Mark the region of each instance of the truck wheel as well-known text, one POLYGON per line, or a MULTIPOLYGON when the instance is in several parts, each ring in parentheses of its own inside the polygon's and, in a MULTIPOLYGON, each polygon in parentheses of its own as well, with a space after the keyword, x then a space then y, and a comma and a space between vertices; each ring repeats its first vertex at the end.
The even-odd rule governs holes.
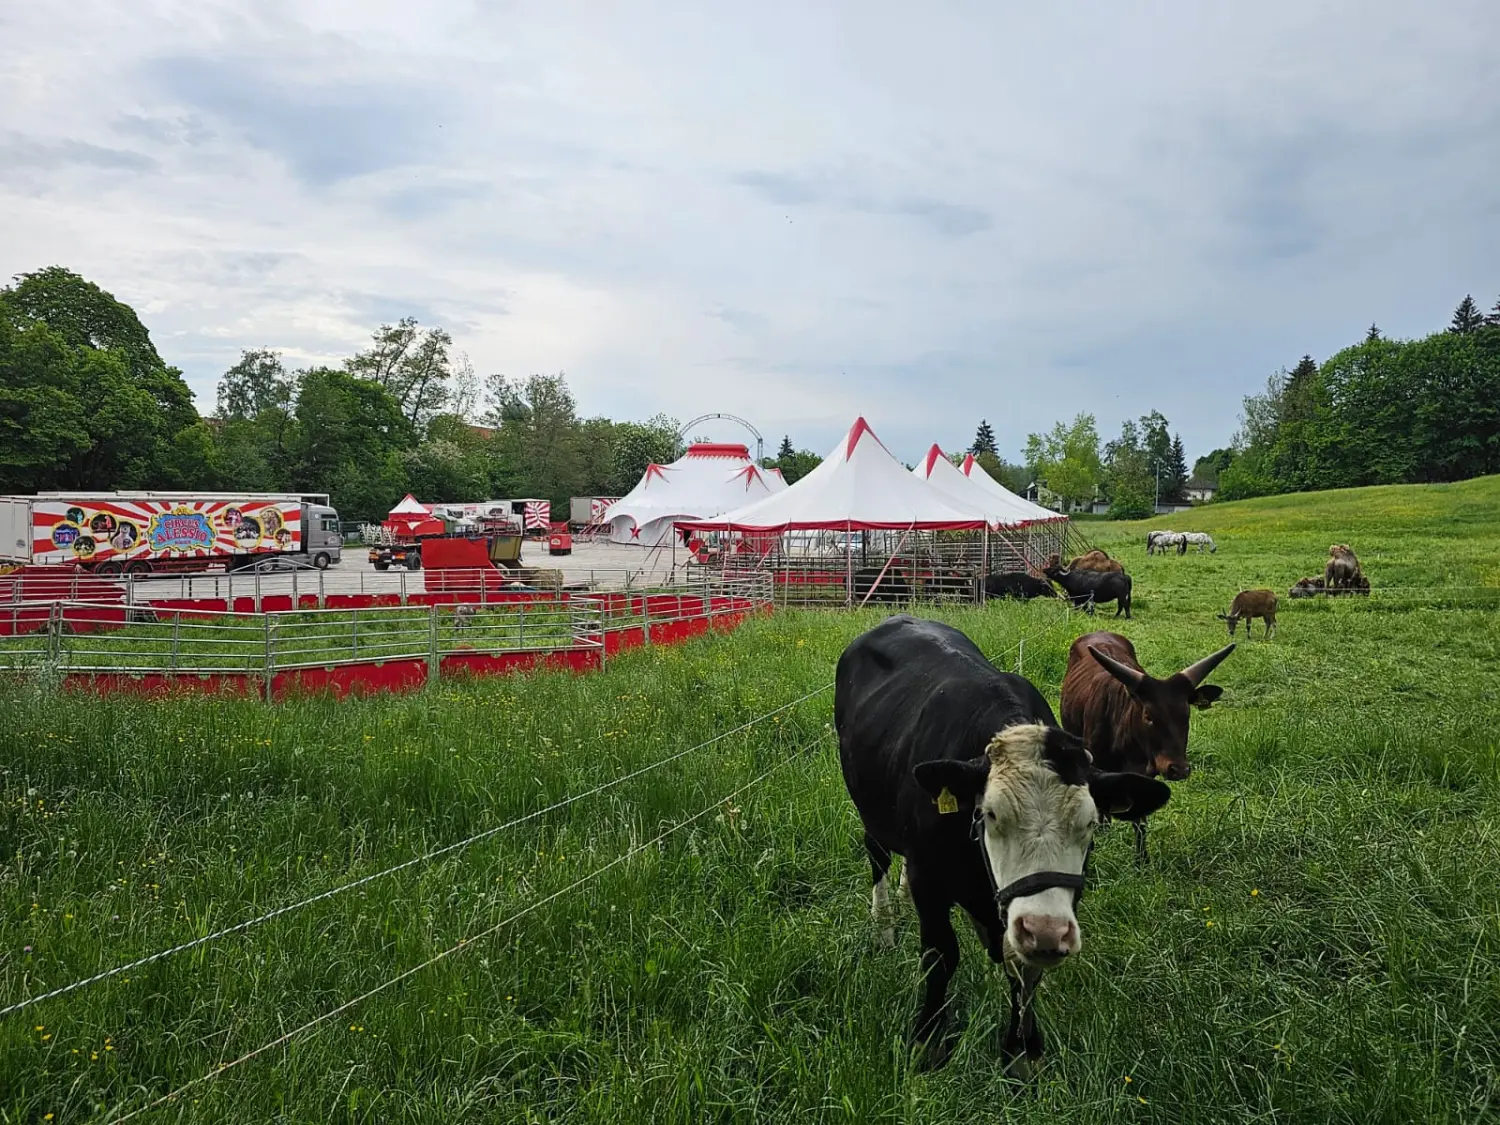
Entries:
POLYGON ((152 572, 152 564, 146 560, 138 560, 128 564, 126 568, 127 573, 133 575, 146 575, 152 572))
POLYGON ((118 562, 110 561, 98 564, 94 569, 94 573, 101 576, 113 577, 121 574, 125 571, 123 565, 118 562))
POLYGON ((390 564, 388 561, 378 561, 372 563, 373 567, 378 571, 388 571, 390 564))
POLYGON ((415 571, 421 568, 421 560, 420 553, 414 552, 406 554, 406 565, 409 570, 415 571))
POLYGON ((313 563, 314 567, 321 570, 327 569, 330 564, 330 556, 326 553, 321 552, 314 556, 313 563))

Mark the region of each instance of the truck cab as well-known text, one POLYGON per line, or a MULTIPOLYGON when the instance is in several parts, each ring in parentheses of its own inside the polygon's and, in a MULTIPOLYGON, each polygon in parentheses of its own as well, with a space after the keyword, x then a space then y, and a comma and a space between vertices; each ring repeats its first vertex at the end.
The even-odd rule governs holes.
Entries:
POLYGON ((309 561, 320 570, 340 561, 343 543, 338 512, 330 506, 310 503, 305 508, 304 551, 309 561))

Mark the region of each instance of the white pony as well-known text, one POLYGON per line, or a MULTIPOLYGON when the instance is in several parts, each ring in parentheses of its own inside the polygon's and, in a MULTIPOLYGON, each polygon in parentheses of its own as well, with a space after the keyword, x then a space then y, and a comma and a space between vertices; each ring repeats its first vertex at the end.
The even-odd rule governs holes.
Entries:
POLYGON ((1187 545, 1194 545, 1198 553, 1201 553, 1206 546, 1210 553, 1216 553, 1216 543, 1209 534, 1198 532, 1184 533, 1182 538, 1185 542, 1182 553, 1187 545))

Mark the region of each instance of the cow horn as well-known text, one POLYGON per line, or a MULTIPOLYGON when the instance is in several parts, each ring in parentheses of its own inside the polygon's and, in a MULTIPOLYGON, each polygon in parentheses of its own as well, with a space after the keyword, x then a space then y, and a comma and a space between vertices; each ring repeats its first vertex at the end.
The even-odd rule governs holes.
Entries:
POLYGON ((1195 687, 1199 686, 1216 667, 1235 649, 1236 645, 1232 643, 1222 649, 1198 661, 1182 670, 1181 674, 1195 687))
POLYGON ((1097 648, 1089 647, 1088 651, 1105 669, 1132 690, 1138 689, 1146 677, 1142 670, 1130 667, 1103 653, 1097 648))

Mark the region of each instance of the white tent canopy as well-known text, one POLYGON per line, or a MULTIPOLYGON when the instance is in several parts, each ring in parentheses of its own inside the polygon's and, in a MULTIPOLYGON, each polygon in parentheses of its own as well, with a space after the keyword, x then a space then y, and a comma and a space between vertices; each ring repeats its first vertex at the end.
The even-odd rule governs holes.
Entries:
POLYGON ((418 502, 410 492, 399 503, 390 510, 389 516, 414 515, 427 515, 431 513, 431 507, 418 502))
POLYGON ((786 489, 712 519, 678 521, 680 526, 706 531, 781 532, 791 530, 902 530, 979 529, 987 524, 984 510, 953 498, 912 474, 884 447, 863 417, 858 417, 838 446, 810 473, 786 489))
POLYGON ((1028 521, 1003 501, 966 475, 943 452, 938 444, 933 444, 916 468, 912 472, 959 503, 983 511, 989 524, 995 528, 1023 526, 1028 521))
POLYGON ((1065 521, 1067 516, 1034 503, 1014 493, 993 479, 978 462, 973 454, 967 454, 961 468, 962 474, 1011 510, 1017 513, 1022 524, 1065 521))
MULTIPOLYGON (((771 482, 777 478, 755 466, 744 444, 697 443, 689 447, 685 454, 668 465, 650 464, 636 486, 625 496, 608 506, 601 519, 609 527, 608 538, 612 542, 654 547, 670 542, 674 522, 714 517, 734 507, 772 495, 779 487, 771 482)), ((782 480, 779 489, 787 488, 782 480)))

